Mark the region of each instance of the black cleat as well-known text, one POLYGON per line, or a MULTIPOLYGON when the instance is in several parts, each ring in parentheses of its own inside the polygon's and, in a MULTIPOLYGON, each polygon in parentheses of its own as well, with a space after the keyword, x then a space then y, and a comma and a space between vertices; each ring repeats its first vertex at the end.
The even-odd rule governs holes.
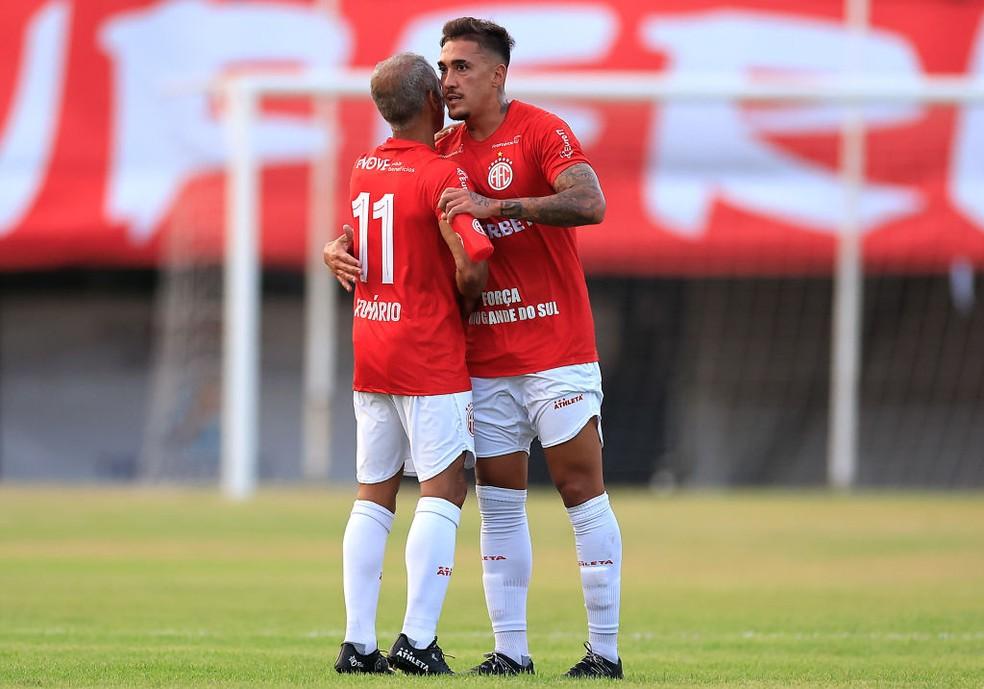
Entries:
POLYGON ((384 655, 377 649, 370 653, 365 655, 358 653, 352 643, 344 642, 334 666, 337 672, 344 673, 393 674, 384 655))
POLYGON ((441 674, 454 674, 446 662, 444 653, 437 643, 437 637, 426 649, 415 649, 410 643, 405 634, 401 633, 392 647, 388 657, 389 665, 394 669, 398 669, 408 674, 420 675, 441 674))
POLYGON ((485 660, 481 663, 468 671, 468 674, 489 675, 495 675, 502 676, 524 674, 535 674, 533 663, 531 659, 526 665, 522 665, 514 661, 507 655, 492 651, 494 652, 484 654, 485 660))
POLYGON ((587 654, 563 676, 574 678, 594 678, 623 679, 623 673, 621 659, 615 663, 593 652, 590 643, 584 643, 587 654))

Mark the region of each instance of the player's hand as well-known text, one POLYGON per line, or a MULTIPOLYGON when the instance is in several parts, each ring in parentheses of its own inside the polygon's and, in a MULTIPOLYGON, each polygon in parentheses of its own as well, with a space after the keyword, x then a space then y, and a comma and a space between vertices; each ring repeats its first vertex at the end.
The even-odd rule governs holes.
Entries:
POLYGON ((325 263, 345 290, 351 292, 354 285, 361 275, 361 267, 359 261, 351 253, 351 248, 353 244, 354 234, 353 228, 346 223, 343 227, 343 234, 325 245, 323 252, 323 259, 325 263))
POLYGON ((498 202, 466 189, 458 188, 446 188, 442 193, 438 204, 439 208, 445 212, 446 220, 450 223, 455 216, 462 213, 466 213, 480 219, 488 218, 498 214, 498 202))
POLYGON ((456 123, 446 127, 435 133, 434 138, 435 144, 441 140, 453 132, 457 127, 461 126, 461 123, 456 123))

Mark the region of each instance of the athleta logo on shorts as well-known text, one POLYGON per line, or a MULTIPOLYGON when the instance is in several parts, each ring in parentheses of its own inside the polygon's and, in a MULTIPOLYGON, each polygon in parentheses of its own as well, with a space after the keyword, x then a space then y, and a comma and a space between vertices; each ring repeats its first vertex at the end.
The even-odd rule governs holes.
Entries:
POLYGON ((488 177, 488 183, 491 188, 497 191, 501 191, 507 188, 513 180, 513 176, 512 161, 499 152, 496 159, 490 166, 488 177))
POLYGON ((483 561, 502 561, 507 559, 507 557, 503 555, 483 555, 482 558, 483 561))
POLYGON ((473 403, 469 403, 466 407, 466 424, 469 435, 474 436, 474 416, 473 403))
POLYGON ((449 567, 442 566, 438 566, 436 574, 440 576, 446 576, 450 577, 452 574, 453 568, 449 567))
POLYGON ((576 403, 583 401, 583 393, 574 397, 566 399, 555 400, 554 405, 554 410, 558 410, 576 403))
POLYGON ((578 561, 578 565, 581 567, 588 567, 608 565, 613 565, 614 563, 611 559, 605 559, 607 560, 585 561, 578 561))

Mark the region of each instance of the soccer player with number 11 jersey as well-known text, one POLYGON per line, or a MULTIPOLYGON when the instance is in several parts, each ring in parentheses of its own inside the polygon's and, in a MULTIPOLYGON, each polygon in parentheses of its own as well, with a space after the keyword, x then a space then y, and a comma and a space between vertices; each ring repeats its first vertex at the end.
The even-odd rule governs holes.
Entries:
POLYGON ((354 379, 353 399, 357 425, 357 496, 343 538, 343 574, 347 621, 345 638, 335 666, 339 672, 389 673, 393 667, 411 674, 450 674, 435 633, 453 568, 456 533, 467 488, 464 470, 474 464, 471 384, 465 362, 465 335, 458 295, 473 301, 479 297, 488 274, 484 261, 493 251, 480 223, 467 213, 454 216, 453 227, 443 221, 438 198, 448 186, 470 190, 468 177, 450 161, 438 157, 433 149, 435 133, 443 126, 444 116, 440 85, 433 67, 419 55, 401 54, 377 64, 370 83, 376 107, 393 129, 393 136, 354 164, 350 182, 353 220, 358 230, 342 239, 359 258, 353 309, 354 379), (407 604, 403 628, 386 659, 377 648, 375 623, 386 541, 395 515, 397 493, 403 473, 416 474, 422 490, 406 542, 407 604))

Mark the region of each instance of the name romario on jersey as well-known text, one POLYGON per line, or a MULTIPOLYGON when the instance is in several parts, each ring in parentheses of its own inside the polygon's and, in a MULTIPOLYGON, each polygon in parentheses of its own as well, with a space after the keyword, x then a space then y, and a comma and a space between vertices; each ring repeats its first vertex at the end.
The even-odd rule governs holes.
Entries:
MULTIPOLYGON (((495 255, 489 262, 489 278, 479 309, 468 318, 468 364, 472 377, 500 377, 526 374, 558 367, 597 361, 593 321, 582 266, 578 255, 575 229, 550 226, 530 221, 492 217, 482 221, 495 247, 495 255)), ((474 140, 463 125, 437 143, 439 153, 467 171, 478 193, 486 197, 500 199, 554 195, 553 183, 558 175, 573 164, 587 162, 579 143, 565 122, 546 111, 513 99, 504 120, 493 134, 481 142, 474 140)))
MULTIPOLYGON (((440 232, 438 201, 445 187, 471 187, 465 173, 422 143, 390 138, 369 154, 361 156, 354 165, 350 182, 354 237, 353 254, 359 258, 362 272, 355 289, 353 312, 354 390, 406 395, 433 395, 469 391, 471 386, 465 358, 465 326, 458 306, 454 259, 440 232)), ((452 224, 471 260, 485 260, 493 250, 480 222, 469 215, 456 216, 452 224)))

